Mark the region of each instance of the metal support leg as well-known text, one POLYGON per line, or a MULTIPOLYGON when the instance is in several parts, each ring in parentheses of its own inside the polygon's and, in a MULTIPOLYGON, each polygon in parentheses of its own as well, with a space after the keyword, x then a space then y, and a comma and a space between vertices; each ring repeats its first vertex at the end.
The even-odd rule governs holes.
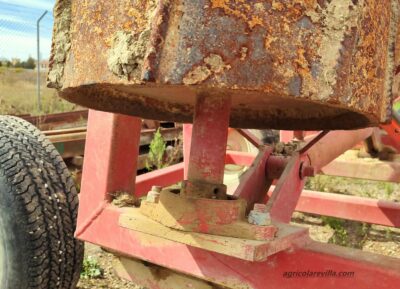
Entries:
POLYGON ((79 206, 77 236, 81 235, 91 223, 95 221, 98 216, 104 209, 110 200, 112 193, 119 191, 134 193, 141 128, 141 118, 134 117, 91 110, 89 114, 84 166, 80 197, 80 202, 85 205, 79 206))
POLYGON ((190 154, 191 140, 193 128, 192 124, 184 124, 183 127, 183 148, 184 168, 184 179, 187 180, 188 178, 188 174, 189 158, 190 154))
POLYGON ((187 182, 184 183, 181 195, 185 196, 226 199, 226 189, 223 185, 226 149, 229 123, 231 99, 227 97, 199 96, 196 103, 192 135, 187 178, 187 182))

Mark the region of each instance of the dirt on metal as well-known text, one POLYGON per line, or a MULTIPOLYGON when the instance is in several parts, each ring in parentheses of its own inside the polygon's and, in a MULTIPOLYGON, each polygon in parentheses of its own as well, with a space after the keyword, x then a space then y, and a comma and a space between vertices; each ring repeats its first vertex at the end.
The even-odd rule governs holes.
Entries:
MULTIPOLYGON (((74 1, 59 0, 56 6, 56 16, 51 67, 49 78, 50 86, 58 88, 62 97, 91 108, 139 116, 146 118, 187 122, 192 121, 195 100, 198 95, 232 96, 231 127, 317 130, 322 129, 350 129, 371 126, 388 121, 394 85, 399 82, 395 73, 400 51, 396 35, 399 25, 398 0, 352 0, 262 1, 204 0, 194 1, 172 0, 157 2, 153 0, 139 1, 124 0, 116 2, 95 0, 74 1)), ((397 97, 398 88, 394 88, 397 97)))

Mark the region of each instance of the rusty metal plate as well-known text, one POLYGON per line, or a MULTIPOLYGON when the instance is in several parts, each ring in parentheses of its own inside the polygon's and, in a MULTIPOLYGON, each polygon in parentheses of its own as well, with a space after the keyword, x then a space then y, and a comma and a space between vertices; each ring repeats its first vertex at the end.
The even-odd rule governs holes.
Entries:
POLYGON ((139 116, 147 118, 191 122, 196 95, 232 96, 231 127, 291 129, 349 129, 375 125, 388 120, 398 58, 397 52, 398 0, 290 0, 284 1, 262 0, 140 0, 103 1, 97 0, 58 0, 55 9, 55 26, 49 85, 58 89, 62 97, 90 108, 139 116))

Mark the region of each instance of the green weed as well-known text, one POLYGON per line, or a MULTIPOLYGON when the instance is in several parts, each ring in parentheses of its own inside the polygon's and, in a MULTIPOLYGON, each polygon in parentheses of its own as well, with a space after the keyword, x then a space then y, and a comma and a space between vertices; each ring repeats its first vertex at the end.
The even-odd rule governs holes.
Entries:
POLYGON ((166 149, 166 143, 163 137, 160 132, 160 128, 158 128, 150 144, 150 149, 147 160, 146 161, 146 167, 148 170, 159 169, 166 167, 166 165, 164 161, 164 156, 166 149))
POLYGON ((91 279, 102 278, 103 276, 104 271, 100 266, 95 258, 88 256, 90 257, 86 257, 83 261, 82 271, 81 272, 80 277, 84 279, 91 279))
POLYGON ((333 236, 329 239, 329 243, 331 243, 343 246, 348 246, 349 240, 347 231, 345 227, 345 221, 337 218, 323 216, 321 217, 325 225, 327 225, 332 228, 334 232, 333 236))

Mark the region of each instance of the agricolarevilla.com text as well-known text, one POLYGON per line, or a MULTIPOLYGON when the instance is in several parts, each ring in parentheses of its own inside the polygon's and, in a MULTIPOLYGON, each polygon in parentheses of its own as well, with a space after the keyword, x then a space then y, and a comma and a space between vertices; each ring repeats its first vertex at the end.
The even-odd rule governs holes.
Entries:
POLYGON ((283 273, 283 277, 286 278, 352 278, 355 276, 355 272, 343 271, 325 270, 327 271, 312 271, 309 270, 305 271, 288 271, 283 273))

